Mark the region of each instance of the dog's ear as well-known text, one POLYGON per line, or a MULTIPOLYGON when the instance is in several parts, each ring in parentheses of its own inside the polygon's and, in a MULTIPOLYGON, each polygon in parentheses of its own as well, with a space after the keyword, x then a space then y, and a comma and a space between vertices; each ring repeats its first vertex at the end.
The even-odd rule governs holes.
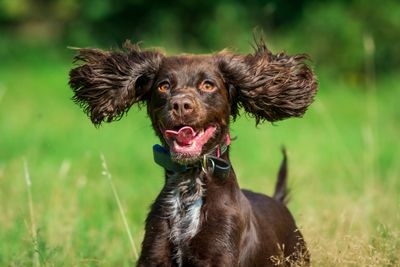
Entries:
POLYGON ((121 118, 129 109, 134 103, 141 102, 146 100, 154 79, 157 73, 164 55, 160 52, 151 50, 141 51, 139 46, 126 42, 122 51, 105 51, 97 49, 78 49, 78 54, 74 57, 74 62, 79 62, 81 65, 71 70, 69 84, 74 92, 73 100, 81 106, 96 126, 100 125, 104 121, 109 122, 121 118))
POLYGON ((237 98, 233 100, 232 113, 234 119, 238 113, 238 106, 243 107, 246 112, 255 117, 257 124, 265 120, 272 122, 284 119, 290 117, 301 117, 312 102, 317 89, 317 85, 316 78, 311 69, 306 63, 309 58, 305 55, 298 55, 290 56, 283 53, 273 55, 267 48, 262 39, 256 43, 255 53, 248 55, 238 55, 225 51, 216 54, 221 72, 230 91, 230 94, 237 98))

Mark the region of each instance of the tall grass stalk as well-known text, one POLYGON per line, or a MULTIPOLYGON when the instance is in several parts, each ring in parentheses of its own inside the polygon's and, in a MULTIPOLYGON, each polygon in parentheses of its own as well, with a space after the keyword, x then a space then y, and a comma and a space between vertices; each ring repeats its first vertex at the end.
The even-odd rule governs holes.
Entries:
POLYGON ((377 174, 376 157, 378 149, 377 148, 376 138, 377 133, 376 128, 377 113, 378 111, 376 91, 376 81, 375 58, 375 43, 373 35, 369 33, 365 33, 363 40, 364 49, 365 67, 365 80, 367 89, 367 94, 366 113, 368 119, 364 131, 364 138, 366 145, 367 149, 366 160, 366 166, 371 166, 365 170, 371 177, 375 177, 377 174))
POLYGON ((338 158, 342 163, 342 164, 352 176, 356 176, 361 170, 353 156, 348 147, 343 140, 337 126, 329 112, 326 108, 322 101, 316 101, 314 104, 323 123, 328 132, 329 132, 339 148, 344 156, 338 158))
POLYGON ((24 158, 24 168, 25 180, 27 188, 28 200, 28 205, 30 214, 31 228, 31 235, 33 243, 33 257, 32 262, 34 267, 39 267, 40 265, 39 253, 38 242, 36 227, 34 212, 32 196, 31 190, 32 184, 29 173, 27 161, 24 158))
POLYGON ((128 237, 133 253, 134 259, 136 262, 138 258, 138 255, 136 247, 133 239, 132 234, 128 225, 127 219, 118 194, 116 190, 115 186, 113 182, 111 173, 109 172, 107 164, 104 156, 101 152, 100 157, 102 161, 103 173, 104 176, 106 176, 110 184, 113 194, 118 206, 128 237))
POLYGON ((5 91, 6 91, 2 84, 0 84, 0 102, 2 101, 4 94, 5 96, 5 91))

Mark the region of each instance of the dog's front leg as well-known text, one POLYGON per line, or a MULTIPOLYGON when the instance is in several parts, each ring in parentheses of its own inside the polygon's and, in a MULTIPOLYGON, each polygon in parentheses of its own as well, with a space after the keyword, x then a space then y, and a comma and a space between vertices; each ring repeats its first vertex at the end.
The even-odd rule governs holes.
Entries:
POLYGON ((220 211, 219 216, 214 216, 210 215, 205 222, 201 230, 191 241, 188 247, 188 253, 185 255, 190 255, 190 257, 186 257, 183 261, 183 266, 210 267, 235 267, 239 266, 239 249, 242 230, 243 232, 241 221, 238 215, 228 214, 220 211))
POLYGON ((166 229, 168 226, 166 221, 158 218, 159 221, 152 220, 147 222, 146 227, 146 231, 144 239, 142 245, 142 251, 137 266, 140 267, 168 267, 172 266, 171 257, 171 250, 166 229))
POLYGON ((137 266, 140 267, 172 267, 172 262, 171 249, 169 239, 170 226, 169 226, 166 218, 162 214, 162 209, 159 201, 156 200, 151 209, 146 221, 145 234, 144 239, 142 243, 142 249, 140 258, 139 258, 137 266))

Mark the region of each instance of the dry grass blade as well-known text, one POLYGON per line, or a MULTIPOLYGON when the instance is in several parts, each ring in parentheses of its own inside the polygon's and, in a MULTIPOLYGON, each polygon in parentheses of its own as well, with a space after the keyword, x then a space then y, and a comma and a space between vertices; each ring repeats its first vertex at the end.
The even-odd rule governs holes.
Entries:
POLYGON ((302 244, 298 243, 296 245, 295 253, 294 251, 291 255, 286 256, 284 255, 285 245, 283 244, 277 244, 278 250, 278 254, 270 257, 269 259, 273 264, 275 266, 284 267, 288 266, 295 267, 303 267, 310 266, 309 259, 310 261, 310 256, 307 250, 302 249, 302 244))
POLYGON ((31 234, 33 245, 33 257, 32 261, 34 267, 39 267, 40 265, 39 254, 38 241, 36 227, 34 212, 32 196, 31 189, 32 184, 29 173, 27 161, 24 158, 24 168, 25 180, 27 188, 28 199, 28 203, 30 215, 31 227, 31 234))
POLYGON ((136 247, 129 227, 128 224, 125 213, 123 208, 118 194, 115 187, 114 182, 113 184, 111 173, 109 172, 107 164, 104 156, 101 152, 100 156, 102 161, 103 173, 103 175, 106 176, 110 184, 113 194, 118 206, 123 222, 125 228, 128 236, 133 253, 134 258, 135 262, 138 258, 138 255, 136 247))

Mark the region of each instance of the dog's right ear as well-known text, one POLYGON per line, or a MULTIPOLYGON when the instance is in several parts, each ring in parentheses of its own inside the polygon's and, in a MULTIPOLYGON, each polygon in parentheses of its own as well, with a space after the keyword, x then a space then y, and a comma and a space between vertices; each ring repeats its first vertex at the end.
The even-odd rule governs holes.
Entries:
POLYGON ((74 92, 73 100, 81 106, 96 126, 100 125, 104 121, 109 122, 121 118, 129 109, 134 103, 141 102, 146 100, 154 79, 158 71, 164 55, 160 51, 150 50, 141 51, 138 45, 133 45, 129 41, 124 44, 122 51, 105 51, 98 49, 78 49, 78 54, 74 57, 74 62, 84 63, 71 70, 69 84, 74 92))

